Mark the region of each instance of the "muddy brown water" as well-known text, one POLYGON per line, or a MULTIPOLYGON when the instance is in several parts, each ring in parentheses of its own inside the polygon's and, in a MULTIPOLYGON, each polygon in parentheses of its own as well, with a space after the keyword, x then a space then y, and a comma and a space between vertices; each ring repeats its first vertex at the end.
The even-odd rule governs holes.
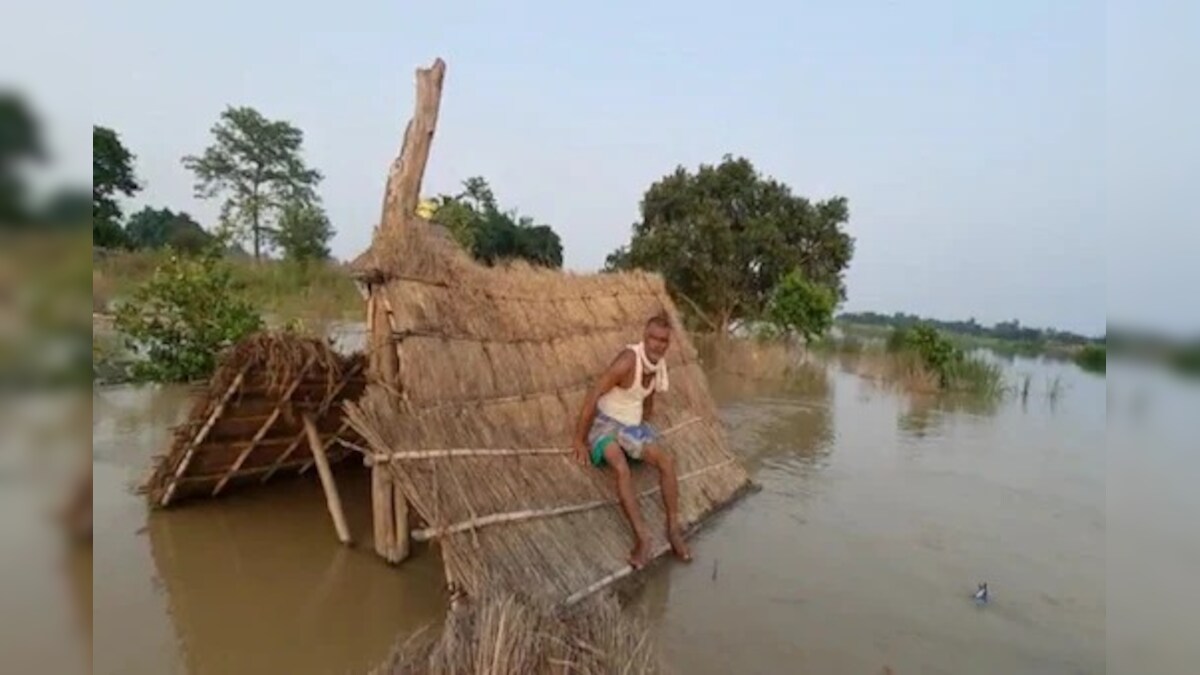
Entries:
MULTIPOLYGON (((1153 371, 1114 368, 1106 380, 1066 364, 1018 359, 1004 365, 1011 379, 1032 374, 1029 399, 1011 396, 999 403, 905 396, 830 363, 786 390, 721 377, 712 382, 732 438, 762 489, 723 514, 695 539, 696 563, 659 565, 631 591, 633 610, 648 612, 673 672, 692 673, 1060 673, 1192 672, 1200 661, 1192 614, 1200 599, 1194 577, 1199 564, 1196 436, 1200 390, 1153 371), (970 601, 976 582, 989 582, 994 601, 983 607, 970 601), (1062 394, 1048 396, 1057 377, 1062 394)), ((114 387, 93 393, 94 551, 47 567, 32 580, 0 566, 0 591, 50 598, 36 625, 4 632, 7 664, 44 646, 29 636, 54 634, 53 672, 91 660, 95 673, 361 673, 384 657, 394 640, 440 618, 444 603, 439 561, 425 549, 397 570, 376 559, 365 541, 349 551, 336 543, 315 475, 153 514, 130 490, 185 409, 185 389, 114 387)), ((349 466, 338 471, 353 532, 369 534, 366 474, 349 466)), ((29 531, 19 549, 53 555, 54 537, 29 531)))

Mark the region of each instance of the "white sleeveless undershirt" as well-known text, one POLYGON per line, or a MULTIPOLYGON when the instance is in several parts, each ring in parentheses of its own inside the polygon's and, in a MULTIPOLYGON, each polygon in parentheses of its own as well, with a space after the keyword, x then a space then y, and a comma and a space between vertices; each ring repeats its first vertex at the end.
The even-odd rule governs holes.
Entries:
MULTIPOLYGON (((665 390, 664 382, 665 370, 657 374, 649 386, 645 386, 643 380, 644 369, 643 364, 644 351, 640 349, 641 345, 628 345, 627 349, 633 350, 635 357, 635 368, 633 381, 630 387, 615 386, 599 398, 596 406, 600 412, 625 426, 635 426, 643 422, 644 400, 657 389, 665 390)), ((665 369, 665 363, 660 363, 659 368, 665 369)))

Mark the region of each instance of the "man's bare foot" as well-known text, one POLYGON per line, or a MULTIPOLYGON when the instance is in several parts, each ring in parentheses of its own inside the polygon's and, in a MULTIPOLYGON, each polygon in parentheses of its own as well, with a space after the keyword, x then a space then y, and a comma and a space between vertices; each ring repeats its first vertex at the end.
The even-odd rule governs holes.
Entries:
POLYGON ((647 564, 649 555, 649 545, 648 538, 638 537, 629 557, 629 564, 635 569, 640 569, 647 564))
POLYGON ((675 526, 669 528, 667 534, 668 540, 675 555, 678 559, 684 562, 691 562, 692 556, 684 538, 681 527, 675 526))

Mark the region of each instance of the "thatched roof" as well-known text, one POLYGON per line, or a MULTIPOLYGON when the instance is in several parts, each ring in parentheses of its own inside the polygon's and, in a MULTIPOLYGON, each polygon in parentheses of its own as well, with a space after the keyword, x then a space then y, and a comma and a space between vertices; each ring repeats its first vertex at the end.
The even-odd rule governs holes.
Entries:
POLYGON ((334 460, 346 454, 335 438, 358 439, 343 418, 342 402, 360 396, 365 386, 365 358, 361 355, 344 356, 334 352, 326 342, 285 333, 263 332, 239 342, 221 356, 214 376, 196 397, 186 421, 176 429, 169 450, 157 459, 151 476, 143 487, 153 505, 164 506, 183 498, 204 495, 213 496, 240 484, 264 482, 279 472, 290 473, 307 470, 312 456, 304 442, 302 414, 310 413, 334 460))
MULTIPOLYGON (((654 422, 666 433, 664 446, 674 454, 681 479, 680 515, 691 526, 747 486, 748 476, 729 451, 694 348, 683 329, 660 276, 650 274, 576 275, 521 265, 490 269, 476 264, 418 220, 410 220, 397 236, 381 237, 355 265, 377 299, 389 308, 399 367, 396 391, 372 384, 359 402, 348 404, 352 426, 366 438, 378 460, 388 457, 404 495, 430 527, 424 533, 440 540, 448 579, 471 595, 503 589, 566 600, 615 575, 624 574, 632 537, 616 503, 610 475, 576 465, 569 456, 570 436, 587 388, 624 345, 639 339, 646 319, 665 308, 676 328, 674 345, 668 355, 672 389, 657 402, 654 422)), ((657 533, 664 529, 656 477, 638 469, 636 476, 647 521, 657 533)))

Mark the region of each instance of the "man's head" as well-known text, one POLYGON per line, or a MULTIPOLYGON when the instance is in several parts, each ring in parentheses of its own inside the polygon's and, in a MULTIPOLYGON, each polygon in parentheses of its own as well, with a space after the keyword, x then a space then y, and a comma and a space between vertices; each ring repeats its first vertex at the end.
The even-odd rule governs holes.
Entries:
POLYGON ((663 358, 670 345, 672 329, 670 320, 664 311, 650 318, 645 325, 643 340, 646 354, 650 361, 656 363, 663 358))

